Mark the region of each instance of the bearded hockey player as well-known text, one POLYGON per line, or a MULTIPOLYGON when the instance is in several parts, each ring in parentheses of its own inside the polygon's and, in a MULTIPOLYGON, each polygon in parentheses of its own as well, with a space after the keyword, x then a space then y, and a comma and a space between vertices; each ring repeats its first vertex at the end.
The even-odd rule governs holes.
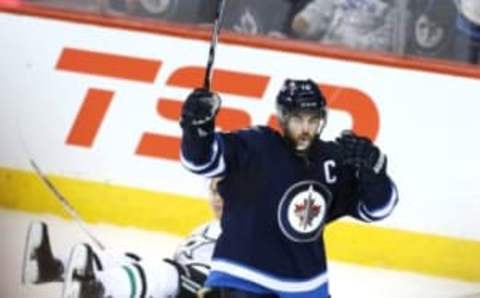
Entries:
MULTIPOLYGON (((221 232, 219 222, 215 219, 195 229, 177 248, 172 259, 151 259, 142 258, 132 253, 127 253, 123 255, 114 254, 110 251, 94 250, 90 245, 83 243, 73 246, 69 256, 60 252, 53 252, 47 224, 43 222, 32 222, 28 230, 22 269, 22 284, 27 285, 38 285, 53 282, 63 282, 63 292, 62 297, 75 298, 101 298, 105 297, 114 298, 132 297, 171 298, 190 298, 197 297, 197 292, 202 288, 210 267, 210 262, 216 240, 221 232)), ((211 181, 210 186, 211 194, 210 201, 216 218, 221 216, 223 202, 216 191, 216 181, 211 181)))
POLYGON ((278 132, 268 127, 255 127, 229 133, 215 132, 215 117, 220 107, 220 96, 203 89, 195 89, 184 102, 180 124, 183 130, 181 157, 183 165, 192 172, 207 177, 222 177, 217 187, 224 203, 223 214, 221 220, 222 233, 217 241, 206 285, 219 291, 222 298, 280 297, 285 298, 325 298, 329 296, 327 267, 323 237, 323 231, 326 224, 343 216, 349 216, 368 222, 383 219, 391 213, 398 200, 396 187, 387 174, 387 157, 367 138, 358 136, 350 132, 343 133, 335 142, 322 141, 319 136, 327 121, 326 100, 317 85, 312 80, 293 80, 287 79, 277 96, 276 104, 282 131, 278 132))

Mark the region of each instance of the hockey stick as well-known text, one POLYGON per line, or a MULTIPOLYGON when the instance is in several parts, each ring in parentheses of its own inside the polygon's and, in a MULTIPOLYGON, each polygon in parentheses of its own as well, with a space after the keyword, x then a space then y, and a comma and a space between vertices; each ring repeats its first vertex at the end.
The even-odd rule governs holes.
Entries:
POLYGON ((47 177, 38 166, 33 159, 29 158, 30 165, 31 165, 37 175, 44 184, 54 195, 64 208, 72 217, 91 240, 97 245, 100 250, 105 250, 105 246, 91 233, 87 226, 85 222, 80 216, 76 210, 64 196, 60 192, 56 187, 47 177))
POLYGON ((210 45, 204 80, 203 88, 210 91, 213 72, 212 70, 214 62, 215 56, 215 51, 223 21, 223 17, 225 6, 226 0, 217 0, 217 4, 216 11, 210 45))
POLYGON ((72 217, 91 240, 97 245, 100 250, 105 250, 105 246, 93 235, 87 227, 85 222, 80 216, 76 210, 69 202, 60 192, 56 187, 47 177, 33 159, 26 142, 23 136, 23 131, 20 124, 20 120, 17 116, 16 121, 16 126, 18 134, 17 136, 23 150, 25 156, 28 160, 31 166, 34 170, 37 176, 44 184, 54 195, 56 199, 60 202, 62 206, 72 217))

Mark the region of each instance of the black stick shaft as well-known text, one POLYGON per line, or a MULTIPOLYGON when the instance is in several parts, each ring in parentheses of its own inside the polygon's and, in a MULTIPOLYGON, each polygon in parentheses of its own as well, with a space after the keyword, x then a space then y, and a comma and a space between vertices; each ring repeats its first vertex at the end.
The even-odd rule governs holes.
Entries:
POLYGON ((37 175, 48 189, 50 190, 59 201, 67 212, 68 212, 79 225, 80 227, 89 237, 101 250, 105 250, 105 246, 91 233, 83 219, 80 216, 76 210, 64 196, 60 192, 56 187, 47 177, 38 166, 33 159, 29 159, 30 164, 35 171, 37 175))
POLYGON ((215 51, 223 21, 223 15, 225 7, 226 0, 218 0, 217 5, 216 12, 211 40, 207 63, 204 80, 203 88, 210 91, 213 72, 212 72, 215 56, 215 51))

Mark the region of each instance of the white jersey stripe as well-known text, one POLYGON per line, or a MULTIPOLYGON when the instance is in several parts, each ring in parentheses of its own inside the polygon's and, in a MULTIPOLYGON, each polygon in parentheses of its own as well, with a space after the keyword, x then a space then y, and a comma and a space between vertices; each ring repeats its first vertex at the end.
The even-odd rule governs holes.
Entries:
POLYGON ((206 177, 211 178, 220 176, 224 173, 226 168, 224 159, 223 154, 222 154, 218 163, 218 166, 215 168, 209 171, 200 174, 206 177))
POLYGON ((198 172, 202 171, 206 169, 214 163, 219 153, 219 146, 217 140, 214 140, 212 144, 212 155, 210 159, 210 160, 205 163, 200 165, 196 165, 188 160, 183 154, 183 150, 180 150, 180 160, 183 166, 187 168, 189 170, 193 172, 198 172))
POLYGON ((371 219, 382 219, 389 215, 393 210, 398 200, 398 192, 395 185, 391 182, 391 195, 389 200, 385 206, 375 210, 369 210, 363 202, 360 202, 359 206, 358 207, 358 212, 362 219, 365 219, 365 217, 370 218, 370 220, 366 220, 371 222, 371 219))
POLYGON ((213 259, 211 265, 211 271, 215 271, 224 273, 253 282, 259 285, 276 291, 287 292, 302 292, 311 291, 319 288, 325 284, 328 280, 326 272, 312 278, 305 280, 293 281, 288 279, 284 279, 273 277, 255 270, 253 270, 237 264, 229 262, 225 260, 213 259))

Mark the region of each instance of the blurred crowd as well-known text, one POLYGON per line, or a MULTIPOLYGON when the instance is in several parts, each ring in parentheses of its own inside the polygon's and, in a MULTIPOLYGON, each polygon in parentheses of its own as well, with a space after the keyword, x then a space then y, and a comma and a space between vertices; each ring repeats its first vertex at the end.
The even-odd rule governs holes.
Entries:
MULTIPOLYGON (((246 34, 265 35, 277 38, 292 38, 349 48, 358 51, 372 51, 437 58, 475 64, 479 64, 480 40, 480 0, 227 0, 224 22, 224 29, 246 34)), ((0 2, 25 3, 59 7, 64 9, 86 11, 107 16, 118 16, 194 24, 210 23, 214 17, 216 0, 0 0, 0 2)))

